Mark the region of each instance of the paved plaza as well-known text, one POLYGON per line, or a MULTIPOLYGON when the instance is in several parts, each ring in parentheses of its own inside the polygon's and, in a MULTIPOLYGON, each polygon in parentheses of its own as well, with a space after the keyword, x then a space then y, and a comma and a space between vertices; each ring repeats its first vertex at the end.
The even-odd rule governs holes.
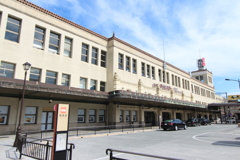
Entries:
MULTIPOLYGON (((151 130, 140 131, 109 134, 101 134, 94 136, 89 136, 69 137, 69 143, 75 143, 75 148, 73 151, 73 160, 108 160, 109 156, 105 154, 107 148, 147 154, 190 160, 225 160, 229 159, 234 160, 238 160, 240 155, 239 151, 240 149, 240 128, 235 124, 213 124, 209 126, 193 127, 188 127, 187 130, 169 131, 164 131, 161 129, 156 128, 151 130)), ((14 135, 2 135, 0 138, 0 154, 1 160, 14 160, 18 159, 19 154, 12 145, 15 137, 14 135)), ((134 160, 154 160, 154 158, 141 157, 117 152, 113 152, 114 155, 118 157, 134 160)), ((22 159, 27 160, 32 159, 22 155, 22 159)))

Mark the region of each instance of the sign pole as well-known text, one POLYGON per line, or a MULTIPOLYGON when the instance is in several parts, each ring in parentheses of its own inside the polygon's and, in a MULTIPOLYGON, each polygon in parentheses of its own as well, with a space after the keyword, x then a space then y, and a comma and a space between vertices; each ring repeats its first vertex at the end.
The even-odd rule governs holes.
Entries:
POLYGON ((54 116, 54 129, 53 138, 52 151, 52 155, 51 160, 66 160, 67 158, 67 153, 68 135, 69 116, 69 105, 67 104, 58 104, 54 106, 55 115, 54 116))

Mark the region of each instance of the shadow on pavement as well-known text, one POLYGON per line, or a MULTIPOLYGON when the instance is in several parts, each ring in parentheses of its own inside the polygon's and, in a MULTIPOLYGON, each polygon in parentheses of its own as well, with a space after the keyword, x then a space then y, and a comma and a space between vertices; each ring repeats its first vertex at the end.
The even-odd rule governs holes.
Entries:
POLYGON ((217 141, 213 143, 212 144, 212 145, 216 145, 229 146, 236 147, 240 147, 240 141, 217 141))

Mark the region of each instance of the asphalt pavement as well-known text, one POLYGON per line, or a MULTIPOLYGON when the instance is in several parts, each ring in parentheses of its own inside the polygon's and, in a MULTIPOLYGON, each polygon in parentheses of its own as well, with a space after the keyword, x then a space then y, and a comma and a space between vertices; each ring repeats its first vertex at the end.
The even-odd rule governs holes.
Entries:
MULTIPOLYGON (((111 134, 104 134, 74 137, 75 136, 69 137, 69 143, 75 143, 75 148, 73 151, 73 160, 108 160, 110 156, 106 154, 106 149, 112 149, 145 154, 168 157, 179 159, 194 160, 238 160, 240 155, 240 128, 235 124, 212 124, 212 125, 196 127, 188 127, 187 130, 169 131, 165 131, 157 128, 143 131, 115 132, 111 134)), ((17 160, 19 156, 19 152, 16 152, 16 148, 12 146, 14 141, 15 135, 0 135, 0 160, 17 160)), ((113 152, 113 156, 134 160, 153 160, 157 158, 151 158, 123 153, 117 152, 113 152)), ((22 155, 22 159, 27 160, 33 159, 22 155)))

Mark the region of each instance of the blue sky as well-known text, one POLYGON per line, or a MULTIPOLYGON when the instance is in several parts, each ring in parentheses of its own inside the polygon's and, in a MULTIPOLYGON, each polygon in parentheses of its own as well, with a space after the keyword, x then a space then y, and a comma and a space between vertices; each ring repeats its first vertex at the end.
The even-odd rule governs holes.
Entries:
POLYGON ((197 59, 203 56, 206 60, 206 68, 213 73, 214 84, 216 92, 227 92, 228 95, 240 94, 240 89, 237 81, 225 81, 225 78, 236 80, 240 79, 240 67, 239 62, 240 58, 240 0, 234 0, 229 1, 223 0, 49 0, 45 1, 41 0, 27 0, 87 28, 106 37, 111 37, 114 31, 116 37, 141 49, 161 59, 164 59, 163 48, 163 40, 165 51, 165 60, 183 70, 189 72, 197 70, 197 59))

